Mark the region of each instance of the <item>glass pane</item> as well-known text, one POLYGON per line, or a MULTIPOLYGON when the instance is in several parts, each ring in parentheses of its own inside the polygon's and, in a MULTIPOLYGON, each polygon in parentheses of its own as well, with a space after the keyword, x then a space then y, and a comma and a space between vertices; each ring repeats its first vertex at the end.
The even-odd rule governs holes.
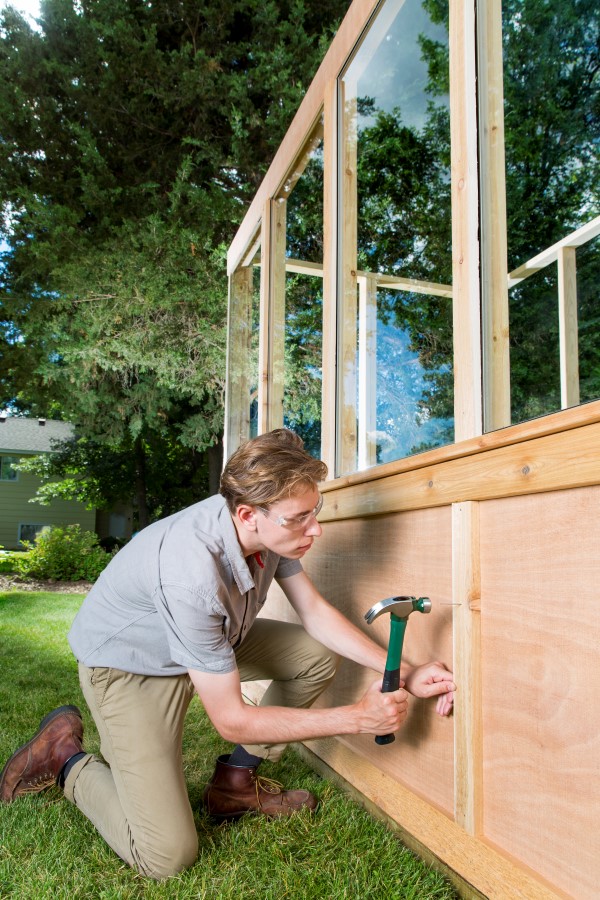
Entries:
POLYGON ((19 461, 19 457, 7 456, 2 456, 0 459, 0 480, 7 481, 18 481, 18 472, 14 467, 19 461))
POLYGON ((319 459, 321 454, 322 320, 323 290, 322 266, 323 254, 323 145, 320 139, 309 152, 305 167, 290 193, 287 202, 285 314, 284 424, 302 437, 307 451, 319 459))
POLYGON ((580 399, 582 403, 600 398, 600 236, 577 250, 577 280, 579 365, 580 399))
POLYGON ((452 350, 450 150, 447 3, 426 0, 387 3, 344 73, 341 86, 345 149, 340 178, 343 201, 343 221, 340 239, 344 247, 343 280, 341 295, 341 416, 339 474, 413 454, 454 440, 452 350), (358 362, 358 379, 353 383, 348 373, 358 362), (351 280, 354 269, 358 286, 356 301, 351 280), (355 432, 357 447, 347 450, 355 432))
POLYGON ((257 252, 257 263, 253 269, 252 284, 251 317, 250 351, 249 358, 249 438, 256 437, 258 433, 258 397, 259 375, 259 343, 260 321, 260 251, 257 252))
POLYGON ((558 242, 570 244, 573 254, 562 283, 557 270, 556 258, 541 262, 544 268, 519 283, 509 294, 511 406, 513 423, 600 397, 598 287, 600 280, 600 256, 595 235, 600 229, 600 222, 592 223, 600 211, 600 119, 599 115, 600 82, 597 76, 600 5, 594 0, 546 0, 502 0, 508 268, 510 274, 558 242), (559 344, 559 298, 573 291, 578 312, 571 322, 576 339, 566 331, 563 335, 568 359, 563 359, 562 386, 559 344), (587 226, 586 234, 573 239, 569 236, 587 226))

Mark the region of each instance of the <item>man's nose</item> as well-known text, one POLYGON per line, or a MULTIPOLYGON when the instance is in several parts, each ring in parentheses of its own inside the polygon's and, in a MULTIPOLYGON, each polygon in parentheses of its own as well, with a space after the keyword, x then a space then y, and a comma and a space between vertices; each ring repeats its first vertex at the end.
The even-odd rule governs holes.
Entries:
POLYGON ((318 537, 322 534, 322 528, 314 515, 309 521, 308 525, 304 532, 306 535, 318 537))

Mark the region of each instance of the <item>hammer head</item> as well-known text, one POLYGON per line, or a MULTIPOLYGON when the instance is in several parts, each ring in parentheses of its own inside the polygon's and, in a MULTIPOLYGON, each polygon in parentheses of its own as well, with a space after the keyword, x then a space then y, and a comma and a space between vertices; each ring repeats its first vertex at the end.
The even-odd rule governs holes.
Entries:
POLYGON ((432 605, 430 599, 425 597, 419 598, 407 596, 398 596, 388 598, 377 603, 363 616, 369 625, 383 613, 392 613, 399 618, 407 618, 412 612, 417 611, 423 613, 430 613, 432 605))

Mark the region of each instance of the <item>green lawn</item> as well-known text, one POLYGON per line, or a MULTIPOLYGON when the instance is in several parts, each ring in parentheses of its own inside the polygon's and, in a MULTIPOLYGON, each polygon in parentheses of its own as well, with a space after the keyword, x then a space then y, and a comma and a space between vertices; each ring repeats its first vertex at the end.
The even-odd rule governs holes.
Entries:
MULTIPOLYGON (((214 826, 198 807, 204 784, 212 772, 215 757, 228 748, 209 723, 199 702, 193 701, 188 716, 184 740, 184 754, 190 797, 200 837, 200 854, 194 867, 176 878, 159 884, 138 876, 114 855, 88 822, 55 788, 0 807, 0 898, 27 898, 127 900, 134 898, 201 898, 208 900, 284 900, 339 900, 399 900, 403 898, 430 900, 454 900, 458 896, 450 884, 409 852, 388 830, 333 785, 317 775, 290 749, 278 764, 263 764, 264 773, 290 786, 307 788, 320 797, 320 807, 315 817, 303 813, 288 820, 270 821, 250 816, 235 824, 214 826)), ((65 636, 82 596, 53 593, 0 593, 0 765, 35 732, 40 720, 50 709, 65 703, 76 703, 84 714, 86 749, 97 751, 97 734, 81 697, 75 664, 65 636)))

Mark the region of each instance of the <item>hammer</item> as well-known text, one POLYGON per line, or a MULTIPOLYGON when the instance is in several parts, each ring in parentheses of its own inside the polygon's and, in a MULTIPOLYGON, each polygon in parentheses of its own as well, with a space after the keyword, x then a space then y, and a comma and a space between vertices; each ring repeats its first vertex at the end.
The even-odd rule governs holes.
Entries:
MULTIPOLYGON (((425 597, 419 598, 404 596, 397 596, 388 598, 377 603, 366 613, 364 617, 367 623, 371 624, 383 613, 391 613, 391 626, 387 657, 382 687, 382 692, 391 692, 399 689, 400 675, 400 665, 404 638, 408 617, 414 611, 429 613, 432 605, 430 599, 425 597)), ((395 735, 391 733, 386 735, 379 735, 375 737, 375 742, 380 745, 388 744, 395 740, 395 735)))

